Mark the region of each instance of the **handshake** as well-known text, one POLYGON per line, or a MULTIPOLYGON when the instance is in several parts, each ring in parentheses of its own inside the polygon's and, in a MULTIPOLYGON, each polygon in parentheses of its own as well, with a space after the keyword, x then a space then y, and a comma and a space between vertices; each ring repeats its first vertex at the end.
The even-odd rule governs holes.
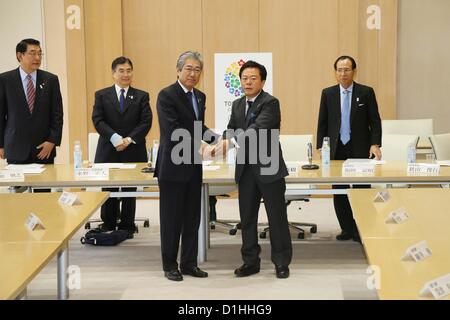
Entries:
POLYGON ((225 160, 225 157, 229 149, 229 145, 230 141, 226 139, 220 139, 216 144, 212 145, 206 144, 207 143, 202 143, 199 152, 202 157, 203 160, 213 160, 211 159, 220 160, 225 160))

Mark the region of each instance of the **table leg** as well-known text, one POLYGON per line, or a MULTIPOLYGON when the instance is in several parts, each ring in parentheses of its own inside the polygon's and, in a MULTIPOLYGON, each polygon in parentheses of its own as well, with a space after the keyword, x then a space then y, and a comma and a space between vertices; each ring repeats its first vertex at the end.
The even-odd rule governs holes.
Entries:
POLYGON ((67 284, 67 279, 68 259, 69 251, 68 246, 68 244, 65 248, 61 249, 62 250, 58 253, 57 264, 57 274, 58 296, 58 300, 67 300, 69 297, 69 292, 67 284))
POLYGON ((209 239, 209 188, 208 184, 202 184, 201 197, 201 217, 199 229, 198 234, 198 255, 197 259, 198 263, 204 263, 207 259, 207 250, 209 239))

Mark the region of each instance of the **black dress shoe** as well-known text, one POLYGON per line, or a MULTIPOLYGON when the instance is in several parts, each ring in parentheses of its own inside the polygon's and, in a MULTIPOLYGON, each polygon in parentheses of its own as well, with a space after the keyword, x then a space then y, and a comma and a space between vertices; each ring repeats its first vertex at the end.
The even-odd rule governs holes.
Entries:
POLYGON ((134 237, 134 230, 128 229, 118 229, 124 231, 127 233, 127 239, 133 239, 134 237))
POLYGON ((276 273, 276 277, 281 279, 289 277, 290 273, 288 266, 275 266, 276 273))
POLYGON ((357 233, 353 235, 353 241, 360 243, 362 243, 359 233, 357 233))
POLYGON ((235 268, 234 274, 238 277, 244 277, 249 276, 260 272, 260 266, 258 265, 253 265, 243 264, 243 265, 236 269, 235 268))
POLYGON ((194 277, 203 278, 204 278, 208 277, 208 273, 202 270, 196 266, 192 267, 186 268, 181 268, 181 273, 184 275, 189 275, 194 277))
POLYGON ((343 231, 338 235, 336 236, 336 240, 342 241, 349 240, 353 238, 353 235, 352 234, 345 231, 343 231))
POLYGON ((165 277, 169 279, 169 280, 176 281, 181 281, 183 280, 183 276, 182 275, 178 269, 173 269, 175 270, 165 271, 164 272, 165 277))

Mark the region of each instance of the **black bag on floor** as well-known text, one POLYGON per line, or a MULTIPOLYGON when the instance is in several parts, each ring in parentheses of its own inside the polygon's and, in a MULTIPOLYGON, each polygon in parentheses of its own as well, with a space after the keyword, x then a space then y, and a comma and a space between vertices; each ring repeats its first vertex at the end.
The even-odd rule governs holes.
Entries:
POLYGON ((128 232, 124 230, 118 230, 103 232, 97 229, 93 229, 88 231, 79 241, 83 244, 89 244, 99 246, 113 246, 118 244, 126 240, 128 236, 128 232))

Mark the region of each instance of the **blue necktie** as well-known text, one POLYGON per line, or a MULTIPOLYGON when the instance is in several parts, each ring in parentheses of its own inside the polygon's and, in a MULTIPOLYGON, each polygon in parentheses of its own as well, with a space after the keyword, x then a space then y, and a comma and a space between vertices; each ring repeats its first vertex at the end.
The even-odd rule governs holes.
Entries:
POLYGON ((250 113, 251 115, 250 111, 251 107, 252 107, 253 101, 247 101, 248 106, 246 112, 245 120, 248 121, 249 117, 250 113))
POLYGON ((340 139, 343 145, 347 144, 350 139, 350 100, 349 102, 350 91, 346 90, 344 92, 343 104, 341 114, 341 122, 340 135, 340 139))
POLYGON ((123 114, 124 108, 125 96, 124 94, 125 90, 123 89, 121 89, 120 92, 121 92, 119 101, 120 105, 120 110, 123 114))
POLYGON ((194 97, 193 92, 189 91, 187 94, 189 100, 193 108, 196 118, 197 119, 199 119, 199 117, 197 103, 195 100, 195 95, 194 97))

